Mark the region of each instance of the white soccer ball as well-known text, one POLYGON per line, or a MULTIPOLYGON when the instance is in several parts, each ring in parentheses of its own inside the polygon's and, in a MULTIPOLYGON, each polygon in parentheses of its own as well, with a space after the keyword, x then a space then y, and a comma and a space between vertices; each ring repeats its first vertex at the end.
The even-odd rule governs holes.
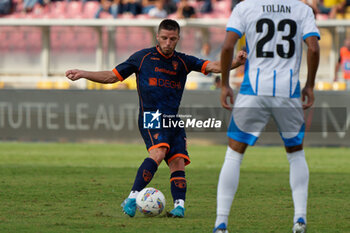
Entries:
POLYGON ((146 216, 150 217, 159 215, 163 210, 165 208, 166 202, 165 198, 162 192, 154 188, 149 187, 151 188, 146 188, 142 189, 136 198, 136 201, 137 209, 146 216))

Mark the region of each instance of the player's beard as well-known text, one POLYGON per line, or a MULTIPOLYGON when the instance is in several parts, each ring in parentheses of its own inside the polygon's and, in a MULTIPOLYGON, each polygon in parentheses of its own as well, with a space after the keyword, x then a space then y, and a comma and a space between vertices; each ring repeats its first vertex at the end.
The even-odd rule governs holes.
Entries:
POLYGON ((164 55, 169 56, 174 52, 174 49, 170 47, 167 47, 163 48, 159 46, 159 47, 161 51, 164 55))

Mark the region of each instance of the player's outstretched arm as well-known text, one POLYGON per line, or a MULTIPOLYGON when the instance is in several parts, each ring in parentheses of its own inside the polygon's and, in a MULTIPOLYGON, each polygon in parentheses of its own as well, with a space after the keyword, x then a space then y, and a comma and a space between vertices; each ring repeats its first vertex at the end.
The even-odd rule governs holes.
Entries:
POLYGON ((113 71, 98 71, 94 72, 92 71, 88 71, 76 69, 71 69, 73 70, 67 70, 66 73, 66 77, 71 80, 74 81, 75 81, 82 78, 88 79, 88 80, 100 83, 106 83, 104 84, 110 83, 114 83, 118 81, 119 81, 113 71))
POLYGON ((231 69, 234 69, 240 66, 245 64, 247 57, 247 53, 243 50, 242 50, 238 52, 235 59, 233 61, 231 67, 231 69))
MULTIPOLYGON (((233 59, 230 69, 234 69, 245 63, 247 57, 247 53, 244 51, 242 50, 238 52, 235 59, 233 59)), ((207 73, 221 73, 221 62, 219 61, 215 61, 211 62, 207 65, 206 70, 207 73)))
POLYGON ((314 95, 313 90, 314 88, 316 75, 319 63, 320 50, 319 48, 318 39, 316 36, 312 36, 307 38, 306 39, 305 41, 308 47, 307 54, 307 68, 308 66, 307 80, 305 86, 302 91, 302 101, 307 103, 303 104, 303 109, 306 109, 312 106, 314 102, 314 95))

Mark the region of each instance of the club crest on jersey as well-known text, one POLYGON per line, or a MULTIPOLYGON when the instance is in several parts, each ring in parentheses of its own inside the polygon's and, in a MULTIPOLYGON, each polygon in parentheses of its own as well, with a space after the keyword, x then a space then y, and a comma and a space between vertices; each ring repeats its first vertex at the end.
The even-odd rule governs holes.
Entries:
POLYGON ((154 110, 152 113, 151 111, 145 112, 143 114, 143 125, 144 129, 160 129, 161 127, 161 117, 159 117, 163 114, 161 114, 158 109, 155 113, 154 110))
POLYGON ((176 61, 172 61, 172 63, 174 70, 177 70, 178 66, 178 62, 176 61))

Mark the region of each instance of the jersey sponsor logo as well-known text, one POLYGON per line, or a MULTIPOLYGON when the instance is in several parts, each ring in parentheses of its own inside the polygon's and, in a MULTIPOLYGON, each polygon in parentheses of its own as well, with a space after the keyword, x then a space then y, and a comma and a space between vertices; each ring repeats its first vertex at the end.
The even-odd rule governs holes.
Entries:
POLYGON ((176 61, 172 61, 172 63, 174 70, 177 70, 178 66, 178 62, 176 61))
POLYGON ((162 87, 171 88, 178 89, 182 89, 181 83, 179 80, 178 82, 170 80, 160 79, 158 79, 158 86, 162 87))
POLYGON ((150 111, 144 112, 143 117, 143 123, 144 129, 160 129, 161 127, 161 122, 160 118, 161 114, 158 109, 155 113, 154 111, 152 112, 150 111))
POLYGON ((160 60, 160 58, 156 57, 151 57, 151 60, 160 60))
POLYGON ((159 72, 164 73, 171 75, 177 75, 177 72, 175 71, 171 71, 163 68, 155 67, 155 72, 159 72))
POLYGON ((182 86, 180 81, 176 81, 163 79, 159 78, 160 79, 155 78, 151 77, 153 78, 149 78, 149 85, 152 86, 156 86, 168 88, 178 89, 182 89, 182 86))

